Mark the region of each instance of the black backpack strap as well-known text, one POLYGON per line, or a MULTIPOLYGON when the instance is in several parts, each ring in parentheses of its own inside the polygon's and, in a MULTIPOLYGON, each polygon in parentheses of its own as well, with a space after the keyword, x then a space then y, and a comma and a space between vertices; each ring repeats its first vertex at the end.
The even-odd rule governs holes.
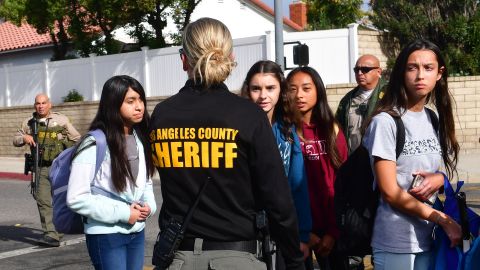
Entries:
POLYGON ((425 107, 425 108, 427 112, 430 117, 432 124, 433 127, 437 135, 439 131, 439 120, 436 114, 432 109, 425 107))
POLYGON ((397 128, 396 137, 396 159, 398 159, 398 158, 403 150, 403 149, 405 142, 405 127, 402 120, 400 116, 392 116, 395 122, 397 128))

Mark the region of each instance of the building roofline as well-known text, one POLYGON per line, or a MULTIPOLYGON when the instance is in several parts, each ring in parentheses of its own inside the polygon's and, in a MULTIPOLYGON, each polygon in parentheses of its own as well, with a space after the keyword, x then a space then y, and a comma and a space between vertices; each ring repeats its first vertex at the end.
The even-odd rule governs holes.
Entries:
POLYGON ((3 43, 0 47, 0 53, 11 52, 15 52, 15 51, 33 48, 40 48, 44 46, 50 46, 54 44, 51 38, 48 34, 39 34, 35 28, 31 25, 25 22, 24 22, 19 26, 9 21, 5 21, 0 23, 0 30, 2 31, 2 35, 0 39, 3 43))
MULTIPOLYGON (((272 16, 274 16, 274 10, 264 3, 263 1, 259 0, 248 0, 248 1, 259 8, 272 16)), ((283 19, 283 23, 297 31, 303 31, 304 29, 300 26, 288 18, 284 16, 283 19)))
POLYGON ((6 50, 0 51, 0 55, 25 51, 39 49, 46 48, 50 48, 54 46, 52 41, 52 43, 48 44, 36 45, 25 47, 8 50, 6 50))

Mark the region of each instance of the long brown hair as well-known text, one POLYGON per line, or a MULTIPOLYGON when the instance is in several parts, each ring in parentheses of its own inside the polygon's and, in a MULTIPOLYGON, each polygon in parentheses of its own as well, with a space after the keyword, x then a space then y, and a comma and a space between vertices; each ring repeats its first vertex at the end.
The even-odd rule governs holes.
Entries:
POLYGON ((452 104, 454 102, 449 91, 447 78, 448 76, 447 67, 444 59, 438 46, 427 40, 419 39, 410 43, 402 50, 397 58, 391 74, 390 79, 385 96, 381 99, 375 112, 372 117, 381 112, 386 112, 392 115, 398 115, 396 109, 400 109, 404 112, 407 110, 408 98, 405 86, 405 75, 408 58, 412 53, 418 50, 431 50, 436 56, 439 69, 443 67, 442 78, 436 82, 435 88, 427 95, 426 103, 432 103, 435 107, 439 116, 439 139, 442 152, 442 158, 446 168, 448 177, 452 178, 457 172, 456 168, 458 160, 458 155, 460 148, 455 135, 455 127, 452 104))
POLYGON ((139 94, 141 99, 144 103, 145 109, 142 121, 134 125, 133 128, 143 145, 147 174, 152 176, 154 172, 154 168, 150 146, 148 141, 147 128, 150 118, 147 109, 147 103, 144 90, 140 83, 133 78, 125 75, 115 76, 106 81, 103 88, 97 113, 88 130, 100 129, 105 133, 111 160, 111 179, 115 189, 119 192, 124 191, 128 180, 135 184, 135 180, 127 157, 125 148, 124 123, 120 113, 120 109, 129 88, 139 94))
POLYGON ((298 73, 304 73, 310 76, 316 88, 317 96, 317 102, 313 108, 312 113, 312 121, 317 125, 319 132, 324 132, 326 139, 326 146, 327 154, 335 169, 339 168, 343 161, 338 149, 336 142, 337 138, 336 125, 338 128, 338 124, 330 107, 327 101, 326 89, 322 79, 318 72, 314 69, 308 66, 304 66, 293 69, 287 76, 287 81, 290 81, 293 76, 298 73))

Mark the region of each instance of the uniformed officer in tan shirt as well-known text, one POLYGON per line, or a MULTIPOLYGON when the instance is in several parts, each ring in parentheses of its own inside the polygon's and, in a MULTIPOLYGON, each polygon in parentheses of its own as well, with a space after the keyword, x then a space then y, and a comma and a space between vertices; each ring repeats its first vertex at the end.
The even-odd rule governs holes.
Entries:
POLYGON ((41 93, 36 96, 34 105, 35 111, 34 116, 37 122, 38 138, 38 142, 35 143, 31 128, 28 123, 34 118, 30 117, 24 120, 21 127, 15 135, 12 143, 19 148, 27 144, 31 147, 38 146, 40 154, 38 164, 39 182, 34 196, 36 200, 44 233, 43 237, 39 242, 39 244, 50 246, 60 246, 61 234, 56 232, 52 219, 52 202, 50 181, 48 179, 48 175, 51 164, 54 158, 60 154, 64 149, 71 146, 80 138, 80 134, 73 126, 65 115, 55 112, 51 112, 52 105, 49 98, 46 94, 41 93))

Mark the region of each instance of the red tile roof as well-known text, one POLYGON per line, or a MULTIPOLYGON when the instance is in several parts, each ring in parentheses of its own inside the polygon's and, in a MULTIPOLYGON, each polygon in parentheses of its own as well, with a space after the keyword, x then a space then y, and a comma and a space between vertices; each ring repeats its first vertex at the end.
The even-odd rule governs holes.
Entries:
MULTIPOLYGON (((272 16, 274 16, 274 10, 264 3, 263 1, 259 0, 249 0, 249 2, 250 2, 258 7, 268 13, 272 16)), ((285 17, 283 19, 283 23, 287 25, 297 31, 303 31, 303 28, 291 20, 285 17)))
POLYGON ((28 24, 24 23, 19 27, 9 22, 0 23, 0 52, 8 51, 18 49, 34 47, 44 45, 48 45, 53 43, 49 35, 50 34, 38 34, 35 28, 28 24))

